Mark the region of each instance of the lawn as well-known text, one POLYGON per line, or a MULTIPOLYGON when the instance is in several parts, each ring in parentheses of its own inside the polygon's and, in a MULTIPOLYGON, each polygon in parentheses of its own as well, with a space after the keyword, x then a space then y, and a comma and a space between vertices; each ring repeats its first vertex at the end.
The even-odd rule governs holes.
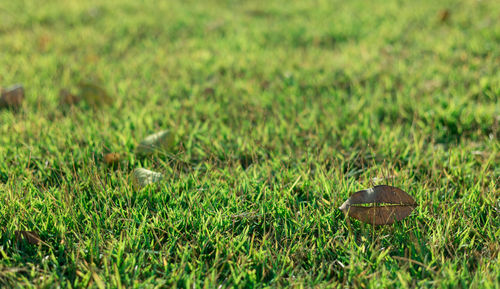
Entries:
POLYGON ((125 288, 181 287, 186 288, 251 288, 291 286, 301 288, 500 288, 500 103, 500 0, 434 1, 284 1, 154 1, 0 0, 0 88, 21 83, 27 96, 19 109, 0 109, 0 287, 125 288), (407 191, 419 204, 409 217, 392 225, 376 227, 345 217, 338 207, 355 191, 386 183, 407 191), (108 91, 112 103, 60 104, 60 89, 79 95, 79 82, 88 80, 108 91), (135 153, 138 143, 146 136, 167 129, 175 136, 172 149, 144 158, 135 153), (142 189, 133 186, 132 171, 140 167, 162 173, 165 179, 142 189), (42 241, 38 246, 15 236, 18 230, 36 231, 42 241), (118 164, 108 166, 103 155, 120 153, 118 164))

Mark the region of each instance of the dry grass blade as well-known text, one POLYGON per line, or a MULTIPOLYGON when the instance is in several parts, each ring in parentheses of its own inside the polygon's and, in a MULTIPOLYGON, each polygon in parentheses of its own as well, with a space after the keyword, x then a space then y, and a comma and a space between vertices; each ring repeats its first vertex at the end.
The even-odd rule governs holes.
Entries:
POLYGON ((18 243, 22 241, 23 239, 25 240, 30 244, 37 245, 41 243, 42 242, 37 232, 33 231, 27 231, 21 230, 19 231, 15 231, 15 234, 16 240, 18 243))
POLYGON ((105 289, 106 287, 105 283, 103 281, 96 272, 92 272, 92 276, 94 280, 95 281, 98 288, 101 289, 105 289))
POLYGON ((395 256, 390 256, 394 259, 397 260, 406 261, 410 263, 413 263, 422 267, 429 271, 430 271, 435 274, 436 274, 436 271, 430 267, 418 261, 411 259, 403 257, 395 256))
POLYGON ((339 209, 348 215, 363 222, 375 225, 387 225, 403 219, 410 215, 411 213, 417 205, 417 204, 413 198, 401 189, 394 187, 385 185, 381 185, 369 189, 356 192, 345 202, 342 205, 339 209))

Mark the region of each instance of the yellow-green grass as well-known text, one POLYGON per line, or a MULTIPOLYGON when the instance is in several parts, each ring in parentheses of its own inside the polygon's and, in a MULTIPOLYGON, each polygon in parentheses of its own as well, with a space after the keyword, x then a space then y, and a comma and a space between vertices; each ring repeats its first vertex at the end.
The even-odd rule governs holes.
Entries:
POLYGON ((123 288, 177 287, 194 288, 316 287, 389 288, 498 288, 500 280, 499 122, 500 68, 500 1, 154 1, 150 0, 76 1, 1 0, 0 5, 0 87, 22 82, 27 97, 19 111, 0 109, 0 282, 4 287, 123 288), (406 190, 420 204, 412 215, 403 221, 387 227, 373 227, 354 220, 348 222, 338 207, 353 192, 379 184, 390 184, 406 190), (78 82, 98 78, 115 99, 112 105, 96 109, 84 102, 68 108, 59 104, 59 89, 77 90, 78 82), (147 135, 166 129, 176 132, 175 148, 168 153, 141 158, 133 154, 138 143, 147 135), (132 185, 130 174, 139 166, 164 174, 161 184, 137 191, 132 185), (37 230, 44 243, 38 246, 16 241, 15 230, 37 230), (104 152, 122 153, 123 159, 117 167, 103 163, 104 152))

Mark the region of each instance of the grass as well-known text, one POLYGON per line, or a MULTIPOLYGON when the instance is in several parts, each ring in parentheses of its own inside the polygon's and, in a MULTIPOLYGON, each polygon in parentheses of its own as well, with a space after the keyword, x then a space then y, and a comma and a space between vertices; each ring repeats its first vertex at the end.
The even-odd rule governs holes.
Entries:
POLYGON ((149 1, 50 1, 0 1, 0 86, 23 83, 27 97, 20 111, 0 110, 0 283, 5 287, 122 288, 178 287, 239 288, 269 287, 438 288, 500 288, 499 120, 500 68, 500 1, 149 1), (373 227, 354 220, 348 221, 337 208, 355 191, 379 184, 390 184, 404 189, 420 204, 409 218, 388 227, 373 227), (75 91, 77 82, 90 78, 99 79, 114 98, 112 106, 94 109, 84 102, 70 108, 59 105, 59 89, 68 88, 75 91), (175 149, 158 157, 138 158, 133 152, 141 138, 167 128, 177 133, 175 149), (164 173, 166 182, 134 191, 129 175, 137 166, 164 173), (38 246, 16 241, 15 230, 36 230, 45 244, 38 246), (123 160, 118 167, 109 167, 102 161, 105 152, 123 153, 123 160))

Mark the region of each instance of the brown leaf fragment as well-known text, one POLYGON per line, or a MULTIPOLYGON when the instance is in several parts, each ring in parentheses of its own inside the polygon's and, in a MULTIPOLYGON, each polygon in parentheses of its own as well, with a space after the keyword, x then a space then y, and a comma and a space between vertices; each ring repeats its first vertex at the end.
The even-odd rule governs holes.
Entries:
POLYGON ((207 87, 203 90, 203 94, 206 96, 213 96, 215 93, 215 89, 211 87, 207 87))
POLYGON ((121 158, 121 155, 118 153, 108 153, 104 155, 104 161, 107 165, 112 166, 112 165, 116 165, 120 162, 121 158))
POLYGON ((95 81, 81 81, 78 85, 80 92, 79 96, 87 102, 90 106, 94 108, 98 108, 104 105, 110 105, 113 103, 113 99, 104 87, 99 83, 95 81))
POLYGON ((359 220, 365 223, 376 225, 387 225, 403 219, 409 215, 413 211, 414 207, 397 205, 395 206, 383 206, 363 207, 351 206, 348 212, 349 216, 359 220))
POLYGON ((375 225, 387 225, 403 219, 410 215, 417 205, 416 201, 409 194, 398 188, 385 185, 380 185, 369 189, 356 192, 347 200, 342 205, 339 209, 349 216, 359 220, 363 222, 375 225))
POLYGON ((450 16, 450 10, 446 9, 439 11, 438 17, 439 15, 439 21, 441 22, 445 22, 449 20, 450 16))
POLYGON ((81 99, 77 96, 66 89, 61 89, 59 93, 60 101, 61 104, 64 105, 71 106, 77 104, 81 99))
POLYGON ((22 241, 23 239, 25 240, 30 244, 37 245, 41 243, 42 242, 37 232, 33 231, 27 231, 21 230, 19 231, 15 231, 15 234, 16 240, 18 243, 22 241))
POLYGON ((2 91, 0 98, 0 108, 10 108, 15 109, 20 108, 25 97, 24 90, 23 86, 19 84, 12 86, 2 91))

